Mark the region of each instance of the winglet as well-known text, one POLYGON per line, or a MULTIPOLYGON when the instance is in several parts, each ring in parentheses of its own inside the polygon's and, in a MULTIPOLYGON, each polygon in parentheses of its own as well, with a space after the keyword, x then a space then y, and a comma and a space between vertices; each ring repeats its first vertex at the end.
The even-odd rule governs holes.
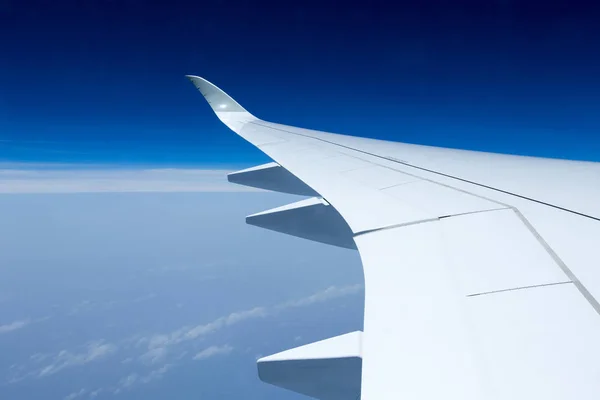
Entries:
POLYGON ((191 75, 186 75, 186 76, 202 94, 205 98, 215 113, 226 112, 247 112, 243 107, 227 94, 215 85, 203 78, 191 75))

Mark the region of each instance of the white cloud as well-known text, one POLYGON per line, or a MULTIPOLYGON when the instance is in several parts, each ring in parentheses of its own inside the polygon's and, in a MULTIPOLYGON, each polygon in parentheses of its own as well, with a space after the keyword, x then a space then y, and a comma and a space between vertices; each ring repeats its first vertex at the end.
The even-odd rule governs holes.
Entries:
POLYGON ((355 294, 362 292, 363 288, 362 284, 349 285, 351 286, 340 287, 332 286, 324 290, 307 297, 284 303, 278 306, 278 308, 283 309, 288 308, 309 306, 317 303, 321 303, 330 300, 355 294))
MULTIPOLYGON (((93 392, 88 393, 90 398, 103 391, 115 393, 119 393, 135 385, 147 383, 160 378, 169 370, 175 366, 174 362, 186 356, 187 352, 174 347, 187 342, 198 340, 208 335, 243 322, 273 316, 286 310, 301 307, 306 307, 340 298, 357 294, 362 292, 363 286, 359 284, 340 287, 333 286, 305 297, 269 306, 262 306, 234 312, 220 317, 212 321, 194 326, 185 326, 166 333, 159 333, 148 336, 130 338, 120 342, 119 346, 127 348, 133 344, 130 350, 137 349, 138 353, 122 360, 121 364, 128 365, 135 359, 146 365, 155 365, 168 359, 169 363, 144 375, 133 373, 124 378, 117 384, 111 387, 100 388, 93 392)), ((38 366, 28 372, 23 371, 24 365, 14 371, 15 377, 11 378, 9 382, 16 382, 32 376, 43 377, 52 375, 67 368, 85 365, 98 360, 102 360, 117 352, 117 344, 96 341, 87 345, 83 351, 76 352, 63 350, 54 355, 42 354, 33 354, 29 360, 38 366), (45 362, 43 368, 38 367, 45 362)), ((212 356, 227 354, 234 349, 228 345, 221 346, 210 346, 196 354, 192 359, 199 360, 206 359, 212 356)))
POLYGON ((148 383, 155 380, 160 379, 162 379, 163 375, 170 370, 173 366, 173 364, 166 364, 161 367, 152 371, 146 375, 140 378, 140 382, 143 383, 148 383))
POLYGON ((138 374, 134 373, 133 373, 124 378, 120 381, 120 385, 125 388, 131 387, 132 385, 136 383, 139 377, 138 374))
POLYGON ((40 363, 49 358, 50 354, 44 353, 36 353, 30 356, 30 360, 34 362, 35 363, 40 363))
POLYGON ((73 400, 86 394, 87 393, 86 389, 83 389, 83 388, 76 392, 74 392, 64 397, 64 400, 73 400))
POLYGON ((109 343, 105 343, 101 342, 93 342, 87 345, 86 351, 79 353, 72 353, 66 350, 62 350, 53 358, 52 363, 39 370, 38 377, 42 377, 52 375, 66 368, 83 365, 87 364, 94 361, 102 359, 116 351, 116 345, 109 343))
POLYGON ((235 312, 223 317, 221 317, 207 324, 198 325, 190 329, 185 333, 184 337, 186 340, 195 339, 200 336, 213 332, 227 326, 233 325, 248 319, 262 318, 268 315, 268 310, 264 307, 256 307, 249 310, 235 312))
MULTIPOLYGON (((165 364, 159 368, 152 370, 148 374, 144 375, 140 375, 136 373, 132 373, 125 377, 120 380, 116 387, 108 388, 106 390, 110 391, 114 394, 119 394, 125 390, 129 390, 135 386, 149 383, 153 381, 161 379, 169 370, 173 368, 174 364, 165 364)), ((99 389, 95 392, 99 393, 105 389, 99 389)), ((92 397, 92 394, 89 395, 92 397)))
POLYGON ((233 347, 227 344, 222 346, 211 346, 197 353, 193 358, 195 360, 202 360, 210 358, 219 355, 226 355, 232 353, 233 347))
POLYGON ((246 310, 234 312, 216 319, 210 322, 190 327, 183 327, 167 333, 155 334, 151 336, 138 339, 137 346, 145 345, 148 349, 146 360, 151 358, 154 349, 161 349, 159 353, 165 351, 169 346, 173 346, 187 341, 191 341, 218 331, 226 327, 234 325, 247 320, 263 318, 267 317, 291 308, 305 307, 335 299, 360 293, 363 289, 363 285, 358 284, 341 287, 332 286, 322 291, 317 292, 309 296, 295 300, 286 302, 269 307, 261 306, 246 310))
POLYGON ((15 321, 9 324, 1 325, 0 326, 0 334, 5 333, 11 332, 22 328, 30 324, 32 320, 28 319, 23 319, 25 320, 21 320, 15 321))
POLYGON ((150 365, 155 364, 163 360, 167 356, 168 351, 166 347, 155 347, 157 348, 152 348, 145 353, 140 356, 140 360, 145 364, 150 365))
POLYGON ((185 169, 121 169, 115 168, 77 169, 61 168, 53 170, 51 166, 41 169, 0 169, 0 193, 72 193, 95 192, 223 192, 256 191, 259 190, 229 183, 226 179, 227 170, 185 169))

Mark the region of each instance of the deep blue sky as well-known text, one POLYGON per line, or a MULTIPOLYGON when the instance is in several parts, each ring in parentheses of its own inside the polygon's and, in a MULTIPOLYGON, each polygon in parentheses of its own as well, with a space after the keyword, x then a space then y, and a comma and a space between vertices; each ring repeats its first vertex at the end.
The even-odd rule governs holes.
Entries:
POLYGON ((198 165, 206 166, 244 164, 263 161, 263 156, 219 124, 184 74, 202 75, 227 91, 254 114, 272 121, 342 133, 418 143, 492 151, 600 161, 600 51, 600 10, 579 2, 501 1, 400 1, 394 6, 375 0, 357 7, 345 2, 172 1, 122 0, 53 1, 1 0, 0 9, 0 161, 31 161, 80 163, 198 165))

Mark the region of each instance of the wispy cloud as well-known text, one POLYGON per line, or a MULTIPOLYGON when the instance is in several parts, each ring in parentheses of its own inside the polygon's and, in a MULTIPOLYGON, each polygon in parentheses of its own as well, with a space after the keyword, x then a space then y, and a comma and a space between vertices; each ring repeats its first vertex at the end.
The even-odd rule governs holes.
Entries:
POLYGON ((52 316, 43 316, 45 317, 38 318, 32 319, 34 318, 24 318, 13 322, 8 324, 0 325, 0 334, 9 333, 26 327, 31 325, 49 320, 52 316))
POLYGON ((13 322, 8 324, 2 325, 0 325, 0 334, 15 331, 25 327, 31 323, 32 321, 29 319, 25 319, 21 320, 15 321, 13 322))
POLYGON ((259 319, 274 315, 288 309, 310 306, 319 303, 321 303, 335 299, 360 293, 363 289, 363 284, 356 284, 342 287, 333 286, 306 297, 274 305, 269 307, 265 306, 260 306, 245 310, 237 311, 221 317, 207 323, 200 324, 190 327, 183 327, 167 333, 161 333, 139 338, 137 342, 138 346, 144 345, 147 346, 148 350, 159 349, 161 353, 171 346, 177 345, 183 342, 195 340, 199 338, 216 332, 226 327, 232 326, 247 320, 259 319))
POLYGON ((119 386, 115 392, 119 393, 121 389, 124 389, 129 388, 135 384, 139 379, 139 375, 137 373, 133 373, 124 378, 119 382, 119 386))
POLYGON ((65 350, 61 351, 53 357, 52 362, 41 369, 37 375, 41 377, 52 375, 66 368, 83 365, 102 359, 115 352, 117 348, 116 345, 109 343, 104 343, 100 341, 88 343, 84 352, 75 353, 65 350))
POLYGON ((309 306, 318 303, 326 302, 326 301, 362 292, 363 288, 363 284, 357 284, 341 287, 332 286, 322 291, 316 293, 307 297, 287 302, 275 307, 281 309, 309 306))
POLYGON ((115 168, 103 169, 45 169, 0 169, 0 193, 72 193, 95 192, 223 192, 256 191, 259 190, 229 183, 226 179, 227 170, 187 169, 119 169, 115 168))
POLYGON ((87 392, 87 390, 82 388, 79 391, 73 392, 68 395, 64 397, 64 400, 74 400, 85 395, 87 392))
MULTIPOLYGON (((361 293, 364 288, 361 284, 342 286, 333 286, 304 297, 269 306, 259 306, 230 313, 208 322, 190 326, 184 326, 168 332, 136 337, 112 343, 101 340, 89 343, 78 351, 62 350, 53 354, 35 354, 30 357, 31 366, 24 365, 16 366, 11 373, 13 377, 7 383, 17 382, 30 377, 45 378, 66 369, 86 365, 93 362, 103 360, 116 353, 120 348, 135 352, 120 361, 122 365, 135 365, 134 360, 146 367, 154 367, 160 363, 165 363, 162 367, 154 369, 144 375, 137 372, 126 376, 113 386, 101 388, 87 393, 92 398, 103 392, 118 393, 139 384, 144 384, 160 378, 168 371, 176 366, 179 361, 188 355, 187 348, 179 347, 203 339, 222 330, 245 322, 274 316, 287 310, 310 306, 361 293)), ((195 360, 205 360, 211 357, 230 353, 234 349, 230 344, 209 346, 191 357, 195 360)))
POLYGON ((172 364, 166 364, 161 367, 153 370, 149 373, 144 376, 141 377, 140 380, 141 383, 148 383, 162 378, 168 371, 172 369, 174 365, 172 364))
POLYGON ((220 346, 211 346, 197 353, 193 358, 195 360, 202 360, 210 358, 216 356, 221 355, 225 355, 229 354, 233 351, 233 347, 227 344, 220 346))
POLYGON ((166 347, 157 347, 150 349, 146 352, 142 354, 139 358, 144 364, 150 365, 155 364, 165 359, 167 355, 168 351, 166 347))
POLYGON ((142 384, 147 384, 156 380, 162 379, 165 374, 174 367, 174 364, 165 364, 159 368, 155 369, 144 375, 141 375, 137 373, 133 373, 121 379, 116 386, 105 389, 98 389, 97 392, 106 391, 112 392, 114 394, 118 394, 126 390, 129 390, 135 386, 142 384))

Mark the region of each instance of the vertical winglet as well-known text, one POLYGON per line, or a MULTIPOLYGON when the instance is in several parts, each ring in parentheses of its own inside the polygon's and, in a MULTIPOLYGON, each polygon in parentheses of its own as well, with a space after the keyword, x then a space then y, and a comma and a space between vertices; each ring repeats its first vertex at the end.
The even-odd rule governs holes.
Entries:
POLYGON ((201 93, 207 101, 219 119, 232 130, 239 134, 243 126, 247 123, 258 119, 247 111, 231 97, 215 85, 203 78, 197 76, 185 75, 195 86, 201 93))
POLYGON ((215 113, 224 112, 241 112, 248 113, 245 109, 231 97, 215 85, 203 78, 197 76, 187 75, 186 76, 203 95, 215 113))

